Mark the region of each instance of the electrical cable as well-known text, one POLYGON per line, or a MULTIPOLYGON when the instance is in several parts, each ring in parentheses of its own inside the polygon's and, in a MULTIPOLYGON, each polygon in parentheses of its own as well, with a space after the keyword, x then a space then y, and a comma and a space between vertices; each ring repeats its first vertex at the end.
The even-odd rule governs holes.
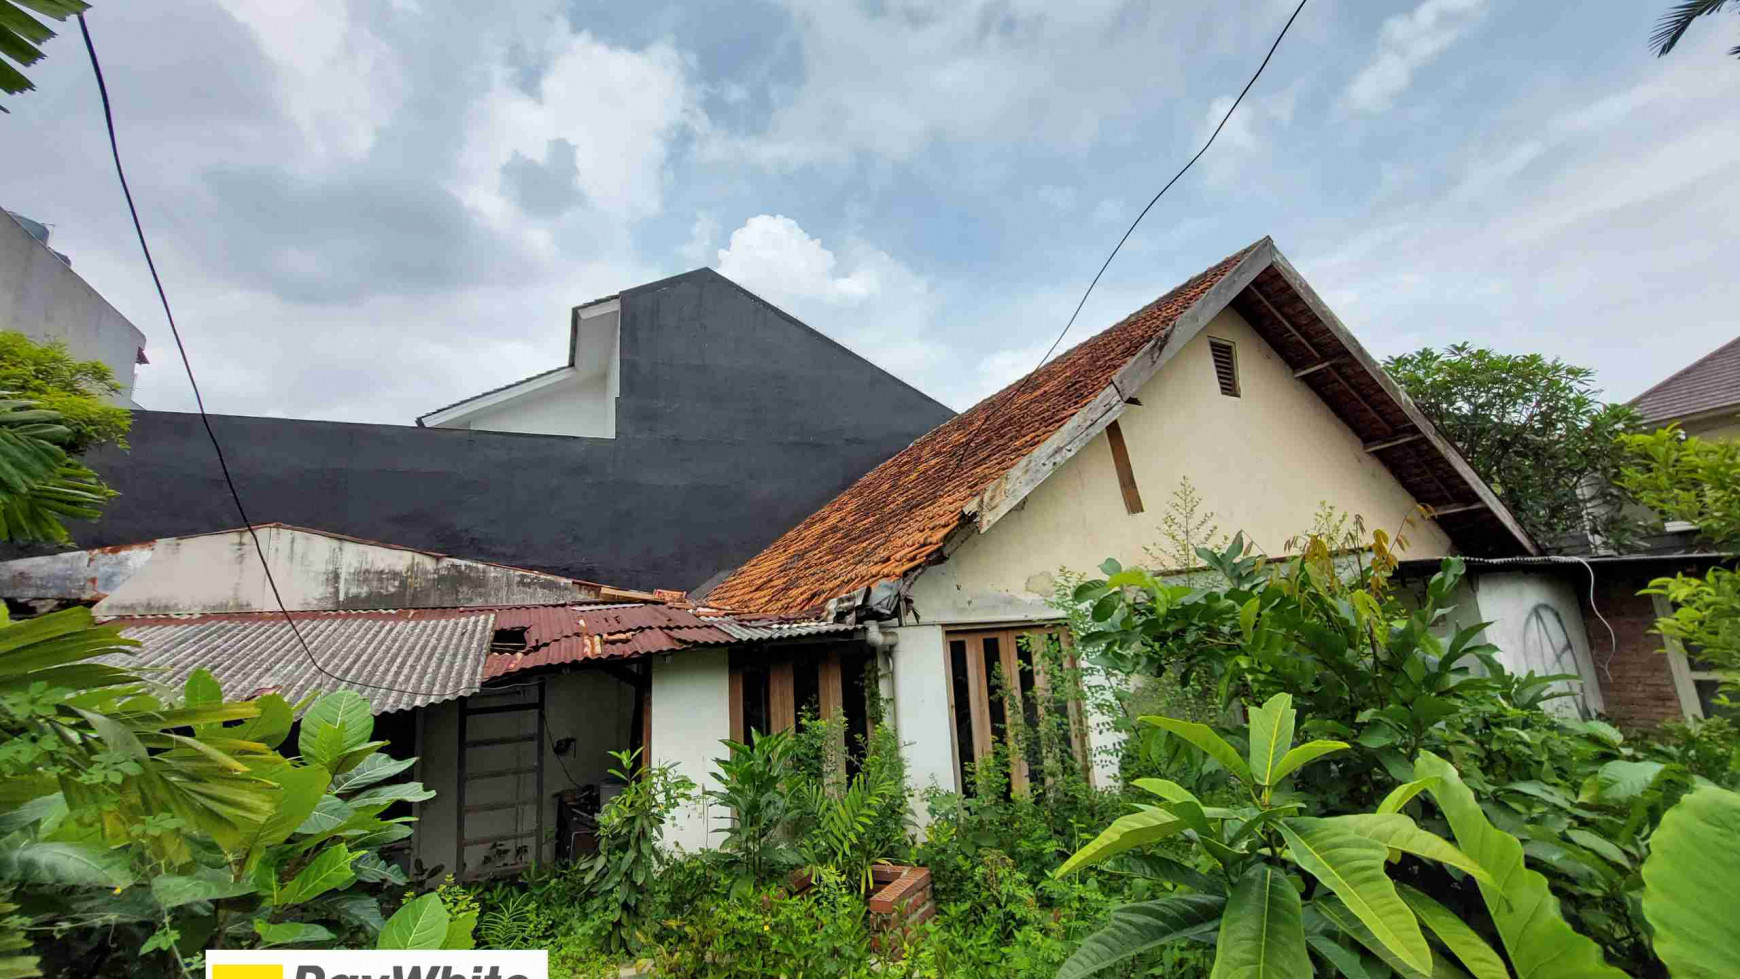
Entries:
POLYGON ((106 127, 117 174, 135 230, 194 396, 201 422, 213 448, 226 486, 260 560, 275 603, 303 652, 317 671, 332 680, 348 685, 436 699, 443 699, 463 695, 466 690, 428 691, 391 686, 346 678, 327 669, 313 653, 284 603, 252 521, 248 517, 221 446, 209 419, 194 372, 149 248, 121 162, 110 100, 101 67, 85 18, 81 12, 78 20, 100 94, 106 127))
MULTIPOLYGON (((1094 276, 1062 330, 1035 367, 1018 381, 1010 390, 1010 401, 1014 400, 1025 383, 1033 377, 1052 355, 1068 333, 1103 274, 1145 216, 1166 192, 1185 175, 1213 144, 1220 133, 1268 65, 1274 54, 1308 1, 1300 0, 1255 71, 1202 146, 1189 160, 1153 197, 1132 222, 1094 276)), ((962 440, 962 449, 971 444, 984 422, 982 417, 969 435, 962 440)))
POLYGON ((1596 603, 1596 573, 1591 563, 1583 557, 1564 555, 1544 555, 1527 557, 1493 558, 1466 557, 1461 559, 1466 563, 1496 565, 1527 565, 1539 563, 1568 563, 1581 564, 1590 576, 1589 597, 1590 609, 1609 632, 1610 640, 1610 650, 1608 656, 1598 664, 1610 684, 1612 680, 1610 664, 1617 652, 1617 638, 1615 629, 1602 614, 1596 603))

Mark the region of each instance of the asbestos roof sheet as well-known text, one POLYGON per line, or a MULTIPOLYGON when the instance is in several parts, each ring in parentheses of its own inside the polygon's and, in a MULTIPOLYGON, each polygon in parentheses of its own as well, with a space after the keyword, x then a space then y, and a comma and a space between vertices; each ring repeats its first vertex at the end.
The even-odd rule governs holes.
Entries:
POLYGON ((475 693, 487 682, 516 673, 593 661, 623 660, 699 647, 778 640, 820 632, 849 632, 854 627, 805 620, 751 619, 742 624, 723 614, 653 604, 563 605, 290 613, 316 662, 312 662, 280 613, 232 613, 123 617, 106 621, 145 645, 137 655, 113 655, 100 660, 114 665, 158 670, 151 679, 179 686, 196 667, 211 669, 230 698, 242 699, 271 688, 293 702, 309 693, 351 688, 368 697, 376 713, 408 709, 475 693), (491 653, 491 642, 501 630, 524 630, 524 651, 491 653))
POLYGON ((1668 377, 1632 400, 1629 404, 1648 422, 1659 423, 1729 407, 1740 409, 1740 338, 1736 338, 1668 377))
POLYGON ((119 667, 155 669, 150 679, 179 686, 194 669, 203 667, 214 673, 228 698, 243 699, 272 688, 293 703, 309 693, 351 689, 368 698, 376 714, 428 705, 476 692, 481 687, 483 661, 494 628, 492 612, 468 610, 406 610, 400 611, 291 613, 307 649, 306 653, 282 615, 251 613, 111 619, 126 636, 144 643, 136 655, 116 654, 98 660, 119 667), (350 682, 335 680, 319 667, 350 682))

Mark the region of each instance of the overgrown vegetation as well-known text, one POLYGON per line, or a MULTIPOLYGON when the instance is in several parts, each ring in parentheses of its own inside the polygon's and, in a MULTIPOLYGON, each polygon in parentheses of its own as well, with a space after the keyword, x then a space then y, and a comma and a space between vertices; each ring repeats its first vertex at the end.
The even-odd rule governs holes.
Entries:
POLYGON ((1386 359, 1384 366, 1444 434, 1455 444, 1532 536, 1549 546, 1567 536, 1587 531, 1612 542, 1630 534, 1625 511, 1611 495, 1621 451, 1616 439, 1638 420, 1627 406, 1603 402, 1597 395, 1592 370, 1536 354, 1508 355, 1462 343, 1438 350, 1427 349, 1386 359))

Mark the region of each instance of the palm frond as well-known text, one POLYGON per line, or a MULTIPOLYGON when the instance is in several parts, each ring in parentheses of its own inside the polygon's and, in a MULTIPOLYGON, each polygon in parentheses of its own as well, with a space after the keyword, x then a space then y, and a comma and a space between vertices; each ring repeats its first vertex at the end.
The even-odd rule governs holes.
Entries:
MULTIPOLYGON (((1658 22, 1650 40, 1651 45, 1658 57, 1664 56, 1671 51, 1697 18, 1718 12, 1725 6, 1727 0, 1683 0, 1668 10, 1658 22)), ((1740 53, 1740 48, 1736 48, 1733 53, 1740 53)))
MULTIPOLYGON (((8 94, 16 94, 33 89, 35 85, 18 69, 36 64, 43 56, 38 45, 56 36, 52 30, 26 12, 26 8, 61 22, 90 8, 81 0, 0 0, 0 90, 8 94), (19 67, 8 64, 7 59, 16 63, 19 67)), ((0 105, 0 112, 8 111, 0 105)))

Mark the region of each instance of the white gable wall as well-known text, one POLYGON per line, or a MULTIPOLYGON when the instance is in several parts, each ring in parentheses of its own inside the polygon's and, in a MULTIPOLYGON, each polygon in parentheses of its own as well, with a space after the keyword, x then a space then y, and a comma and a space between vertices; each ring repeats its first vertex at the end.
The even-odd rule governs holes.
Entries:
POLYGON ((573 377, 472 414, 462 422, 438 427, 462 427, 470 430, 607 438, 614 438, 616 393, 610 383, 614 379, 612 371, 610 376, 601 373, 585 377, 573 377))
MULTIPOLYGON (((1279 555, 1287 538, 1310 529, 1321 500, 1364 517, 1367 527, 1393 531, 1418 503, 1411 495, 1238 314, 1228 308, 1170 358, 1119 419, 1145 512, 1127 514, 1106 434, 1101 434, 984 534, 973 535, 942 564, 924 572, 915 583, 912 596, 922 621, 931 624, 1016 621, 1057 617, 1044 603, 1051 595, 1051 575, 1061 568, 1090 573, 1108 556, 1127 564, 1154 564, 1144 547, 1165 545, 1159 526, 1181 477, 1188 477, 1225 534, 1240 530, 1266 552, 1279 555), (1220 394, 1207 342, 1211 336, 1236 343, 1241 397, 1220 394)), ((1451 542, 1435 523, 1418 519, 1406 530, 1410 559, 1450 554, 1451 542)))

